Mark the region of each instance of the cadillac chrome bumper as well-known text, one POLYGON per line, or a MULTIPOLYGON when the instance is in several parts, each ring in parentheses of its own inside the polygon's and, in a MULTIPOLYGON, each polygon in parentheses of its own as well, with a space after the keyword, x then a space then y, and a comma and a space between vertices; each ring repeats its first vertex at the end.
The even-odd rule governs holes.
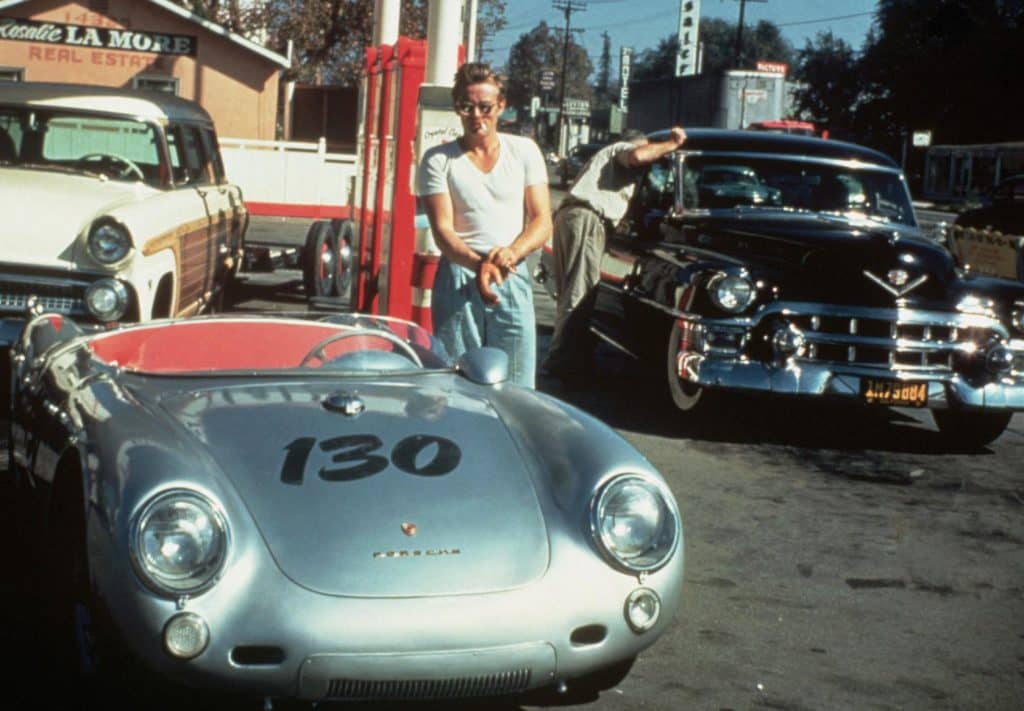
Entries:
POLYGON ((916 384, 927 389, 926 399, 916 404, 934 409, 963 406, 982 408, 1024 410, 1024 339, 1014 338, 993 314, 957 313, 901 309, 874 309, 817 304, 780 302, 765 308, 755 316, 730 319, 704 319, 690 314, 674 313, 685 329, 678 362, 681 378, 696 385, 769 392, 774 394, 863 398, 866 380, 916 384))
POLYGON ((789 395, 860 397, 862 378, 884 378, 927 383, 927 407, 931 409, 944 409, 954 405, 984 408, 1024 410, 1024 373, 976 386, 969 383, 958 374, 937 374, 925 375, 881 370, 861 370, 793 360, 780 367, 763 363, 690 354, 687 364, 688 381, 699 385, 760 391, 789 395))

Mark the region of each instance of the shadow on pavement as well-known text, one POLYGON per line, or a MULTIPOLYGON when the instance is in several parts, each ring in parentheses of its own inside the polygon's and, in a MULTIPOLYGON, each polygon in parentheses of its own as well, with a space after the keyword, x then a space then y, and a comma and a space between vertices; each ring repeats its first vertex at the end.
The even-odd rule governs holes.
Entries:
MULTIPOLYGON (((824 401, 816 402, 759 395, 723 394, 714 412, 694 416, 678 411, 671 402, 663 379, 652 374, 609 372, 598 368, 585 387, 568 387, 560 380, 542 373, 538 377, 538 389, 576 406, 617 429, 657 436, 738 444, 770 444, 812 449, 865 450, 912 453, 966 453, 961 449, 952 448, 932 424, 929 415, 922 410, 916 417, 902 410, 851 406, 845 403, 824 401)), ((973 454, 992 452, 984 448, 969 451, 973 454)))

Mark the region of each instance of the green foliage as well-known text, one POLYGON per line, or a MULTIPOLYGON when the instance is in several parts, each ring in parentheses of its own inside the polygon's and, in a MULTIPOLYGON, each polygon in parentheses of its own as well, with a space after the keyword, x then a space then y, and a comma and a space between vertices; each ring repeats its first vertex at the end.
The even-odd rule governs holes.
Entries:
MULTIPOLYGON (((792 67, 795 56, 793 47, 782 35, 777 25, 769 21, 760 21, 752 27, 745 27, 739 61, 736 61, 737 24, 720 18, 701 18, 699 30, 699 39, 702 55, 702 74, 715 74, 731 69, 754 69, 758 60, 786 63, 792 67)), ((674 33, 662 39, 654 49, 646 49, 638 53, 632 68, 633 80, 665 78, 674 76, 678 49, 678 36, 674 33)))
POLYGON ((1019 103, 1024 87, 1021 69, 1024 63, 1024 2, 1019 0, 880 0, 876 20, 876 30, 867 42, 861 64, 865 94, 892 115, 887 137, 894 139, 901 130, 932 130, 934 142, 953 143, 1024 140, 1024 133, 1018 112, 1007 110, 1006 103, 1019 103))
POLYGON ((632 61, 630 77, 630 81, 636 81, 661 78, 674 76, 676 57, 678 50, 678 38, 675 33, 662 39, 655 48, 642 50, 636 54, 632 61))
POLYGON ((821 128, 826 128, 834 135, 851 135, 856 131, 855 113, 862 99, 863 87, 858 59, 852 48, 841 39, 836 39, 831 32, 818 33, 814 43, 807 41, 804 47, 797 54, 797 68, 793 77, 802 85, 794 94, 797 112, 800 118, 812 121, 821 128))
MULTIPOLYGON (((202 17, 218 23, 233 31, 283 54, 287 52, 289 41, 293 42, 293 66, 286 74, 285 79, 308 83, 322 83, 352 85, 358 83, 363 69, 365 50, 372 41, 374 0, 266 0, 242 3, 237 0, 175 0, 178 4, 202 17)), ((428 0, 402 0, 400 34, 414 38, 425 38, 428 7, 428 0)), ((500 30, 505 24, 506 0, 479 0, 477 41, 500 30)))
MULTIPOLYGON (((507 85, 509 105, 515 107, 527 106, 533 96, 545 96, 539 84, 542 70, 550 69, 555 71, 556 84, 553 90, 549 92, 551 105, 557 105, 561 90, 564 32, 550 27, 542 21, 530 31, 520 36, 511 49, 506 67, 508 78, 507 85)), ((585 50, 570 38, 568 49, 565 94, 566 98, 591 100, 592 91, 586 80, 594 68, 585 50)))
POLYGON ((795 94, 803 116, 829 127, 833 135, 863 142, 895 156, 901 155, 908 133, 919 130, 931 130, 934 143, 974 143, 1024 140, 1024 131, 1017 112, 1008 110, 1006 104, 1016 104, 1024 93, 1024 41, 1024 3, 1019 0, 880 0, 874 26, 859 57, 848 45, 825 33, 800 51, 797 78, 806 85, 795 94))

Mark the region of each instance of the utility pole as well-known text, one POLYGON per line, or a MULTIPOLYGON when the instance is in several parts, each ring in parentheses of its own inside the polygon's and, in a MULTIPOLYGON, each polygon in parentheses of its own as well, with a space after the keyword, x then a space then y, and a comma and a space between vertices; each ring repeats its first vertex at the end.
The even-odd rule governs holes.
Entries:
POLYGON ((742 49, 743 29, 744 25, 745 5, 748 2, 767 2, 767 0, 738 0, 740 4, 740 8, 736 39, 734 58, 734 68, 739 68, 742 49))
POLYGON ((564 37, 561 78, 561 85, 559 101, 558 125, 559 135, 558 142, 559 152, 562 152, 563 136, 565 125, 564 107, 567 78, 567 62, 569 45, 571 17, 572 13, 586 10, 586 3, 576 0, 554 0, 553 7, 565 13, 565 33, 564 37))

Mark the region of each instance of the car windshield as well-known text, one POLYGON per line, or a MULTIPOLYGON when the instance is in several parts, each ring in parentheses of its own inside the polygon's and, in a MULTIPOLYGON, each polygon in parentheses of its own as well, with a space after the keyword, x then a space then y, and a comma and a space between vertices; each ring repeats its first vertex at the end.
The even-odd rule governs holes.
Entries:
POLYGON ((415 324, 396 319, 349 314, 338 314, 319 319, 226 317, 190 319, 177 322, 127 328, 90 338, 88 345, 94 356, 104 362, 130 371, 164 375, 199 375, 227 372, 259 372, 307 369, 338 375, 417 371, 450 368, 442 347, 426 330, 415 324))
POLYGON ((153 125, 127 117, 114 117, 75 112, 27 107, 0 107, 0 164, 36 168, 85 172, 104 175, 109 179, 132 182, 142 181, 154 187, 160 187, 166 174, 158 133, 153 125))
MULTIPOLYGON (((905 185, 896 171, 870 167, 843 161, 815 161, 753 156, 717 156, 703 154, 686 156, 683 165, 682 203, 685 210, 715 209, 745 207, 786 208, 869 218, 882 221, 914 225, 913 211, 905 185)), ((648 178, 648 182, 660 183, 660 190, 674 189, 674 173, 667 163, 660 163, 648 178)))

